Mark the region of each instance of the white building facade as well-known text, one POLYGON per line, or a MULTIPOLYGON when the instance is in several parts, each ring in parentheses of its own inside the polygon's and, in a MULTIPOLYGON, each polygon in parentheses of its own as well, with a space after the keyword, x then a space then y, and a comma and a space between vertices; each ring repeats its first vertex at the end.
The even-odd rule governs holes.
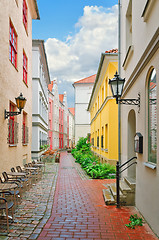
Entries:
POLYGON ((33 40, 32 43, 33 43, 32 52, 33 57, 32 66, 32 159, 36 159, 40 158, 41 154, 41 153, 48 143, 48 84, 50 83, 50 79, 47 61, 47 59, 44 46, 44 41, 42 40, 33 40))
POLYGON ((76 145, 80 137, 87 137, 87 133, 88 135, 90 132, 90 113, 87 111, 88 105, 92 91, 94 84, 96 76, 96 74, 89 77, 78 81, 73 83, 75 94, 75 143, 76 145))
POLYGON ((75 109, 73 108, 68 108, 69 116, 69 148, 73 148, 75 145, 75 128, 74 130, 75 122, 75 109))
POLYGON ((159 106, 158 99, 159 93, 158 89, 159 83, 159 7, 159 1, 152 1, 144 0, 138 1, 128 0, 121 0, 121 30, 120 34, 121 38, 121 60, 120 77, 125 78, 126 80, 122 98, 129 99, 137 99, 140 93, 140 107, 129 105, 130 106, 121 105, 121 135, 122 139, 121 154, 121 158, 122 164, 133 156, 137 156, 137 164, 130 167, 125 174, 128 178, 133 180, 136 184, 135 202, 136 206, 147 221, 154 232, 159 236, 159 213, 158 209, 159 195, 159 149, 158 145, 159 133, 159 106), (143 138, 143 151, 134 151, 134 141, 136 133, 140 133, 143 138))
POLYGON ((51 110, 50 108, 49 117, 50 121, 49 125, 50 125, 49 129, 50 141, 50 148, 54 150, 57 149, 59 149, 59 100, 58 87, 57 82, 58 81, 54 80, 50 82, 52 83, 50 84, 49 85, 49 99, 51 110), (52 131, 52 135, 51 133, 52 131))

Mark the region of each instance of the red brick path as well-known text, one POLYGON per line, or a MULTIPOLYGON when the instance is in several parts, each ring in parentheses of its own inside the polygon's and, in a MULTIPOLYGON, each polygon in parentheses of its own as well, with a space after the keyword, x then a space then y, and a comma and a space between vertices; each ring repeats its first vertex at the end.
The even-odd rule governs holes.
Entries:
POLYGON ((147 224, 141 227, 136 227, 135 230, 126 228, 125 224, 129 222, 128 220, 131 214, 138 213, 134 207, 124 207, 120 209, 117 209, 113 206, 105 206, 102 194, 103 184, 107 182, 104 180, 82 180, 79 176, 71 160, 71 156, 65 152, 61 154, 59 173, 52 212, 52 214, 39 236, 38 240, 64 240, 79 239, 86 240, 84 239, 95 240, 100 239, 111 240, 115 239, 120 240, 141 240, 151 240, 158 239, 153 234, 147 224))

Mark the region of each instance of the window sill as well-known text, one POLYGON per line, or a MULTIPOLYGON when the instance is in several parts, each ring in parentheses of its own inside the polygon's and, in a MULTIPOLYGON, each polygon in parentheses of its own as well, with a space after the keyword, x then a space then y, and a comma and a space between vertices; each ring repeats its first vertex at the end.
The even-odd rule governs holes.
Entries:
POLYGON ((26 143, 21 145, 26 146, 29 144, 26 143))
POLYGON ((108 149, 104 149, 105 152, 108 152, 108 149))
POLYGON ((145 23, 148 19, 152 8, 154 3, 154 1, 151 1, 147 0, 147 2, 146 2, 141 18, 142 16, 145 23))
POLYGON ((149 168, 153 170, 156 169, 156 164, 151 163, 149 162, 145 162, 144 165, 149 168))
POLYGON ((18 72, 18 70, 16 66, 12 63, 10 59, 9 60, 10 62, 17 72, 18 72))
POLYGON ((9 144, 9 147, 17 147, 17 144, 9 144))
POLYGON ((28 35, 28 31, 27 27, 25 27, 24 21, 23 24, 27 37, 28 35))
POLYGON ((27 86, 25 87, 28 87, 28 85, 23 79, 23 83, 27 86))
POLYGON ((129 60, 134 50, 133 44, 132 46, 131 44, 128 48, 124 61, 122 65, 122 66, 124 69, 125 70, 129 60))

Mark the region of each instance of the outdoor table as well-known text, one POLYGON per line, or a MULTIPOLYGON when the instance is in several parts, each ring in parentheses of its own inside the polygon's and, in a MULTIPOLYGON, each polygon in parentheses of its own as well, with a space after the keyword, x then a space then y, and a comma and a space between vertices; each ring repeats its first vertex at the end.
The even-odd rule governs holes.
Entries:
POLYGON ((17 188, 17 184, 13 183, 0 183, 0 191, 9 191, 9 190, 17 188))
POLYGON ((7 172, 7 175, 18 178, 19 177, 25 177, 26 175, 26 173, 16 172, 7 172))
POLYGON ((34 171, 35 170, 36 172, 37 168, 35 167, 24 167, 25 170, 34 171))
POLYGON ((17 184, 13 183, 7 183, 3 182, 5 183, 0 183, 0 191, 4 191, 3 192, 7 191, 14 190, 14 199, 16 203, 16 198, 15 193, 17 186, 17 184))
POLYGON ((37 163, 33 164, 33 167, 43 167, 45 165, 43 163, 39 164, 41 163, 37 163))

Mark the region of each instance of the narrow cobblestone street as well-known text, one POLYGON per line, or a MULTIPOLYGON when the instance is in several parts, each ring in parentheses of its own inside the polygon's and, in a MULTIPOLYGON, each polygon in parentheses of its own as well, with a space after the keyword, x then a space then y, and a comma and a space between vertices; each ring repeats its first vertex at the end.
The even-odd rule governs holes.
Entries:
POLYGON ((94 180, 90 179, 81 168, 80 165, 75 163, 72 155, 62 151, 61 155, 60 164, 47 164, 46 171, 41 180, 34 185, 32 187, 29 191, 23 194, 21 204, 16 208, 15 215, 15 221, 10 227, 10 232, 8 236, 4 236, 0 234, 0 239, 10 239, 23 240, 27 239, 31 240, 35 239, 42 240, 55 240, 84 239, 95 240, 100 239, 111 240, 115 239, 122 240, 133 239, 140 240, 153 240, 158 239, 152 232, 148 225, 146 223, 141 227, 136 227, 136 229, 129 229, 124 225, 129 222, 130 215, 135 213, 139 214, 134 207, 125 207, 118 209, 114 206, 106 206, 104 202, 102 194, 103 184, 115 181, 113 180, 94 180))

